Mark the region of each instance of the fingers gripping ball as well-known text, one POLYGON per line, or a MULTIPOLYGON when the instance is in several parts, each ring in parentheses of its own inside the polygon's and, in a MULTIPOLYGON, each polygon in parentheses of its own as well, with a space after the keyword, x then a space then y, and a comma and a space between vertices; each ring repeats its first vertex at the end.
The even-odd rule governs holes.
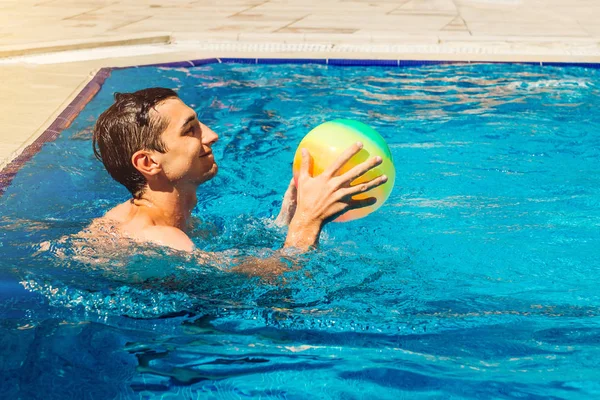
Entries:
POLYGON ((350 170, 350 169, 374 156, 382 157, 382 163, 355 180, 351 184, 352 186, 366 182, 385 174, 388 178, 387 182, 367 192, 355 195, 351 198, 358 200, 374 197, 377 201, 373 205, 358 209, 351 210, 337 218, 335 222, 343 222, 361 218, 378 209, 389 197, 393 188, 395 179, 395 169, 391 153, 382 136, 377 133, 374 129, 363 123, 352 120, 339 119, 321 124, 309 132, 302 140, 295 154, 293 166, 294 179, 297 185, 302 158, 301 149, 306 147, 313 160, 310 176, 317 176, 329 167, 344 151, 357 142, 363 142, 363 148, 346 163, 338 173, 339 176, 350 170))

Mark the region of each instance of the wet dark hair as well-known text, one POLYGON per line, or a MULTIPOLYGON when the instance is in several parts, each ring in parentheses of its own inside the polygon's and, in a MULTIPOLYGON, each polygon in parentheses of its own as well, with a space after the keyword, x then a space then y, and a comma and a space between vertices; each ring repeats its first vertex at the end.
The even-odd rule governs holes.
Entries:
POLYGON ((160 118, 153 107, 170 98, 178 98, 177 93, 171 89, 163 88, 149 88, 131 93, 114 93, 115 102, 105 111, 98 118, 93 131, 93 148, 95 156, 102 162, 112 178, 122 184, 130 191, 134 198, 140 198, 147 182, 143 176, 133 165, 131 159, 133 154, 140 150, 152 150, 164 153, 168 150, 161 139, 161 135, 166 128, 169 122, 168 118, 160 118))

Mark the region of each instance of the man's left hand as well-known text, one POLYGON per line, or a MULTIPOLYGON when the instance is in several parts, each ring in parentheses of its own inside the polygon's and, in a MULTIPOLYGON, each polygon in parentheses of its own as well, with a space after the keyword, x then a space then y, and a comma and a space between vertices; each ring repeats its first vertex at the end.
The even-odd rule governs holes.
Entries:
POLYGON ((282 206, 280 212, 275 221, 276 225, 280 226, 280 227, 289 225, 290 222, 295 214, 297 202, 297 190, 293 178, 292 178, 287 189, 283 199, 282 206))

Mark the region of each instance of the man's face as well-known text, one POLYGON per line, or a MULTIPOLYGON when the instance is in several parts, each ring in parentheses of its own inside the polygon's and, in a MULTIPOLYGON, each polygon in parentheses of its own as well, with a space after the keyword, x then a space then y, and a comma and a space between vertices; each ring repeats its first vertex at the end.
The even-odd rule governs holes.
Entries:
POLYGON ((218 140, 218 135, 205 125, 198 121, 196 113, 178 98, 170 98, 154 107, 160 118, 165 118, 170 122, 161 137, 168 151, 163 154, 156 154, 164 172, 172 183, 190 183, 198 185, 214 177, 218 169, 214 159, 211 147, 218 140))

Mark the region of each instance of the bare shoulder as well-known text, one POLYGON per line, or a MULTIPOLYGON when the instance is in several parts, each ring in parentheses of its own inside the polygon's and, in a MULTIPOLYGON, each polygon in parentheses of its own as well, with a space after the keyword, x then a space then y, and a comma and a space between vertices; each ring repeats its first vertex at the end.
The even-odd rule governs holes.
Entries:
POLYGON ((101 219, 114 221, 119 222, 124 222, 132 211, 132 206, 131 201, 127 201, 116 206, 107 212, 101 219))
POLYGON ((119 228, 122 223, 126 221, 127 217, 131 209, 129 202, 126 202, 116 206, 110 210, 103 216, 95 219, 85 228, 74 236, 80 238, 97 239, 107 235, 110 236, 119 236, 121 232, 119 228))
POLYGON ((194 245, 190 238, 184 232, 177 228, 166 226, 145 226, 143 229, 133 232, 121 229, 113 224, 114 221, 104 218, 100 218, 95 220, 85 229, 80 232, 76 235, 79 239, 83 239, 90 243, 97 243, 105 245, 107 241, 115 245, 121 244, 126 249, 132 242, 143 243, 152 243, 178 250, 189 252, 194 251, 194 245))
POLYGON ((79 236, 86 236, 91 239, 99 240, 103 237, 109 236, 121 241, 126 242, 132 240, 139 243, 148 242, 178 250, 190 252, 194 249, 194 245, 186 233, 179 229, 171 226, 156 225, 144 214, 136 213, 134 207, 130 201, 126 201, 110 210, 102 217, 94 220, 84 231, 80 232, 79 236))
POLYGON ((178 250, 189 252, 193 251, 195 247, 193 243, 186 233, 177 228, 168 226, 150 226, 145 229, 143 235, 145 240, 149 241, 178 250))

